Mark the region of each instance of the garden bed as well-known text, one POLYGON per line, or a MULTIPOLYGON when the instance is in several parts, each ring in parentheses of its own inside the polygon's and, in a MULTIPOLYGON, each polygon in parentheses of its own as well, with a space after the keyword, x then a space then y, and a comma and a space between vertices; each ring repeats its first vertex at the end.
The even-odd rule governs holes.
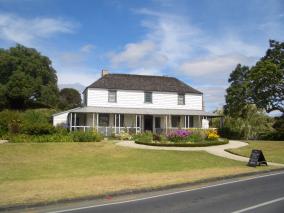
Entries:
POLYGON ((144 145, 157 146, 174 147, 203 147, 217 145, 221 145, 228 144, 229 141, 226 139, 221 139, 217 141, 213 141, 195 142, 160 142, 156 141, 148 142, 135 141, 135 143, 144 145))

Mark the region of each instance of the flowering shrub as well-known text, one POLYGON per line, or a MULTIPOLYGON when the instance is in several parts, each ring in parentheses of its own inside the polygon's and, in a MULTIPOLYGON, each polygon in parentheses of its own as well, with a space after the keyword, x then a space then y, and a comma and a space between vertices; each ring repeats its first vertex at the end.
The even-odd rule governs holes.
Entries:
POLYGON ((175 142, 184 142, 188 141, 189 136, 193 133, 192 132, 187 130, 175 130, 177 131, 173 131, 167 134, 167 137, 170 141, 175 142))
POLYGON ((132 136, 128 133, 124 131, 122 131, 116 136, 121 140, 131 140, 132 138, 132 136))
POLYGON ((216 130, 209 130, 207 133, 207 139, 211 140, 215 140, 219 139, 220 136, 218 134, 216 130))

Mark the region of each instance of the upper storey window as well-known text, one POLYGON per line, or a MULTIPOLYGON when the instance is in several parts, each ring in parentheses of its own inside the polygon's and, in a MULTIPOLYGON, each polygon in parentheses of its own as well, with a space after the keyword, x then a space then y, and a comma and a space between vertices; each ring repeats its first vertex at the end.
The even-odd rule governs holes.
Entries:
POLYGON ((117 91, 115 90, 109 90, 108 93, 108 102, 112 102, 113 103, 117 102, 117 91))
POLYGON ((152 103, 152 92, 145 92, 144 95, 144 102, 147 103, 152 103))
POLYGON ((185 95, 183 94, 178 94, 178 105, 185 105, 185 95))

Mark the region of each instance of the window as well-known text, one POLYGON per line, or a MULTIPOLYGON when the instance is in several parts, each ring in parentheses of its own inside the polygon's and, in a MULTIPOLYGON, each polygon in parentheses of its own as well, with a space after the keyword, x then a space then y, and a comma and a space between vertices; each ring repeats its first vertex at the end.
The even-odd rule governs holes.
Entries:
POLYGON ((145 92, 144 95, 144 102, 147 103, 152 103, 152 92, 145 92))
POLYGON ((83 102, 86 107, 87 105, 87 91, 85 91, 84 94, 84 100, 83 101, 85 102, 83 102))
POLYGON ((115 90, 109 90, 108 93, 108 102, 117 102, 117 91, 115 90))
POLYGON ((180 126, 180 116, 172 116, 171 119, 172 127, 176 128, 180 126))
MULTIPOLYGON (((114 124, 116 124, 116 126, 119 126, 119 114, 116 114, 116 117, 114 114, 114 124), (116 118, 116 123, 115 120, 115 116, 116 118)), ((120 127, 124 127, 124 114, 120 114, 120 127)))
POLYGON ((99 114, 99 126, 109 126, 109 114, 99 114))
POLYGON ((178 94, 178 105, 185 105, 185 95, 183 94, 178 94))
POLYGON ((159 117, 155 117, 155 128, 161 128, 161 118, 159 117))

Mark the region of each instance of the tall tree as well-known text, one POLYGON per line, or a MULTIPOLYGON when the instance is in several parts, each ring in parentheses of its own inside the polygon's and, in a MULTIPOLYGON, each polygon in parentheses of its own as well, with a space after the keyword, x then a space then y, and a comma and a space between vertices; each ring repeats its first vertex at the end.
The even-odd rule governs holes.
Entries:
POLYGON ((278 110, 284 114, 284 41, 282 43, 272 40, 270 42, 270 47, 267 51, 265 56, 253 67, 252 68, 248 77, 249 79, 249 87, 251 92, 251 96, 253 100, 257 107, 265 109, 267 113, 278 110))
POLYGON ((229 88, 226 91, 227 93, 225 97, 226 103, 224 107, 224 112, 226 115, 230 115, 234 117, 240 116, 245 117, 246 115, 247 108, 246 106, 249 102, 248 87, 248 83, 247 78, 249 71, 249 67, 238 64, 235 69, 231 73, 228 81, 230 84, 229 88))
POLYGON ((81 102, 82 102, 80 93, 75 89, 71 88, 63 88, 60 92, 60 102, 59 107, 62 109, 70 109, 72 108, 81 106, 81 102))
POLYGON ((52 64, 49 58, 40 54, 36 49, 28 48, 18 44, 17 46, 6 50, 4 49, 0 49, 0 78, 1 92, 5 91, 4 95, 7 99, 6 107, 19 108, 25 108, 37 105, 49 107, 56 107, 57 102, 59 95, 57 84, 57 78, 56 71, 53 69, 52 64), (20 76, 24 77, 22 81, 15 82, 20 76), (29 81, 29 85, 25 84, 29 81), (20 90, 24 88, 24 92, 20 90), (17 92, 21 92, 18 95, 17 92))

